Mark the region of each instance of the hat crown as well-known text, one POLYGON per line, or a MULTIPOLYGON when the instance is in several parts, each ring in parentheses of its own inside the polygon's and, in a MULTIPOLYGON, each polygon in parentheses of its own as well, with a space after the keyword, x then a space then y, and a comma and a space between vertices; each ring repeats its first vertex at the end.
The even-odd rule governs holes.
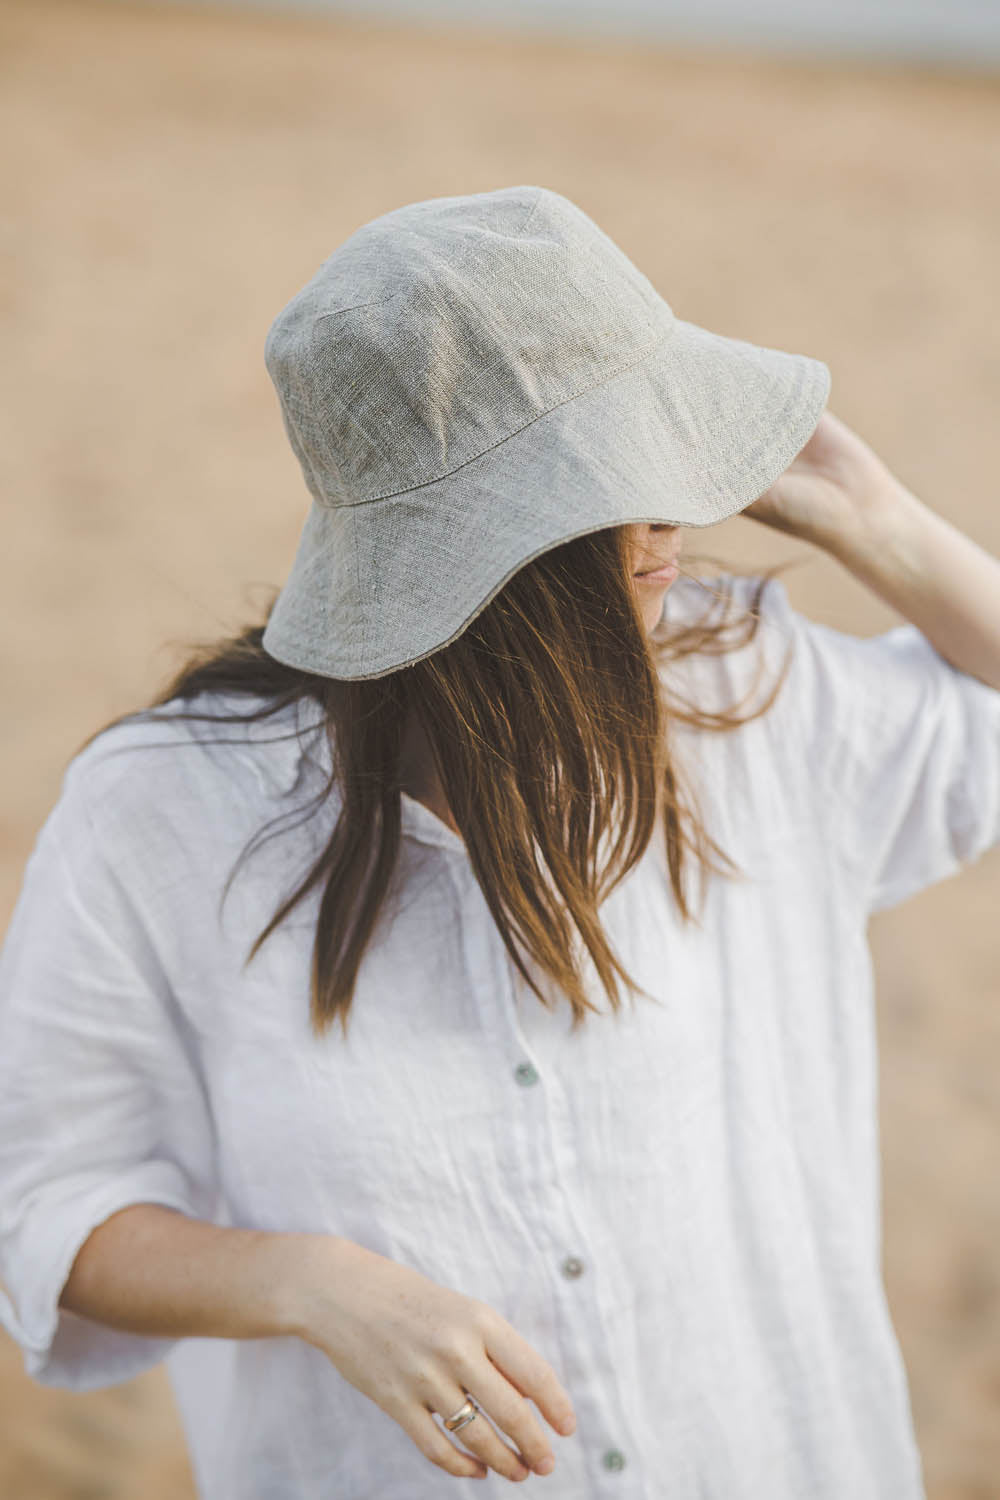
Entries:
POLYGON ((451 473, 559 405, 610 378, 649 353, 676 323, 671 308, 621 249, 574 203, 549 189, 524 186, 471 195, 431 199, 394 210, 361 227, 338 248, 276 318, 267 336, 265 358, 281 404, 285 427, 313 498, 327 507, 349 506, 398 494, 451 473))

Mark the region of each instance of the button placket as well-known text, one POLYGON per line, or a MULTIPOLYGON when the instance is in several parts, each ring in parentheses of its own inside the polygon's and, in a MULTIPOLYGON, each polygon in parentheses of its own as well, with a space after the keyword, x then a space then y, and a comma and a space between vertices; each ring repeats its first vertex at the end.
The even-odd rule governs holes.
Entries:
MULTIPOLYGON (((512 1006, 504 1015, 511 1039, 515 1040, 523 1058, 512 1069, 515 1080, 524 1087, 541 1084, 540 1117, 548 1128, 552 1182, 559 1190, 564 1228, 569 1231, 562 1244, 586 1246, 584 1227, 578 1224, 571 1194, 572 1173, 577 1163, 567 1105, 560 1081, 542 1066, 542 1072, 523 1055, 530 1045, 521 1025, 517 1002, 518 975, 508 960, 512 1006)), ((591 1452, 591 1462, 598 1462, 608 1474, 609 1495, 622 1492, 610 1476, 626 1467, 626 1454, 618 1447, 597 1448, 602 1432, 606 1441, 617 1430, 623 1434, 629 1431, 622 1405, 613 1391, 608 1401, 582 1384, 573 1398, 578 1418, 577 1432, 591 1452)), ((578 1351, 573 1341, 574 1331, 581 1326, 581 1310, 566 1304, 563 1343, 568 1368, 579 1363, 578 1351)), ((584 1276, 588 1263, 581 1254, 563 1253, 557 1262, 561 1280, 577 1282, 584 1276)), ((596 1286, 585 1293, 581 1290, 566 1293, 567 1297, 580 1298, 593 1308, 592 1325, 606 1337, 606 1326, 596 1286)), ((559 1224, 544 1226, 550 1237, 559 1230, 559 1224)), ((593 1380, 596 1373, 586 1369, 585 1376, 593 1380)), ((630 1500, 638 1496, 639 1491, 630 1491, 630 1500)), ((642 1495, 646 1496, 645 1485, 640 1486, 642 1495)))
MULTIPOLYGON (((538 1129, 530 1187, 539 1203, 546 1202, 550 1212, 535 1223, 551 1244, 556 1240, 560 1279, 578 1281, 588 1265, 581 1255, 566 1253, 569 1246, 586 1247, 586 1238, 577 1220, 569 1189, 574 1158, 566 1105, 559 1082, 529 1058, 530 1045, 519 1021, 517 988, 520 978, 493 927, 488 927, 488 951, 477 950, 473 937, 474 924, 469 923, 468 970, 482 994, 492 997, 479 1013, 484 1037, 509 1057, 513 1051, 512 1079, 525 1093, 522 1106, 538 1129)), ((591 1387, 595 1373, 581 1362, 576 1331, 580 1325, 580 1309, 569 1302, 560 1310, 562 1326, 561 1341, 567 1374, 578 1369, 581 1382, 573 1398, 578 1420, 577 1434, 583 1435, 591 1463, 596 1461, 595 1449, 603 1431, 607 1440, 610 1415, 612 1430, 626 1431, 619 1401, 612 1397, 613 1406, 591 1387)), ((604 1323, 595 1289, 582 1281, 579 1289, 567 1290, 566 1297, 591 1303, 593 1325, 603 1333, 604 1323)), ((623 1467, 625 1460, 619 1449, 596 1450, 607 1470, 609 1453, 616 1455, 609 1467, 623 1467)), ((482 896, 469 875, 465 897, 482 908, 482 896)))

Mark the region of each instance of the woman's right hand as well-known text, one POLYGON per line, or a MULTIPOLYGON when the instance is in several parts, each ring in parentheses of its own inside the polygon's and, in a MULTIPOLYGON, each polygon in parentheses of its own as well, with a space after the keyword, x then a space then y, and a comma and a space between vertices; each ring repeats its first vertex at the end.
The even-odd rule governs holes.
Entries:
POLYGON ((568 1436, 576 1427, 571 1401, 551 1366, 505 1319, 480 1300, 446 1288, 411 1268, 338 1236, 309 1235, 298 1237, 303 1253, 297 1264, 293 1326, 299 1336, 325 1353, 342 1376, 391 1416, 411 1438, 425 1458, 447 1472, 460 1477, 485 1476, 486 1466, 513 1480, 523 1479, 553 1454, 542 1427, 528 1403, 530 1397, 552 1428, 568 1436), (464 1404, 469 1393, 483 1410, 462 1428, 455 1441, 433 1415, 451 1416, 464 1404), (504 1442, 491 1423, 514 1442, 513 1448, 504 1442))

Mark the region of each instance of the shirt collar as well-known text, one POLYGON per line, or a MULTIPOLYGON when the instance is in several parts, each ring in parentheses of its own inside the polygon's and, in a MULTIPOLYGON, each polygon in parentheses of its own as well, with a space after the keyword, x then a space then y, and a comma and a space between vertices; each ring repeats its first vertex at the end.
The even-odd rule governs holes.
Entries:
MULTIPOLYGON (((329 743, 315 703, 299 699, 289 711, 252 727, 255 731, 254 738, 272 739, 274 779, 283 795, 290 795, 311 771, 327 777, 330 771, 329 743), (277 738, 295 728, 297 737, 277 738)), ((425 804, 404 791, 401 795, 401 830, 404 835, 426 844, 430 844, 466 854, 465 841, 425 804)))

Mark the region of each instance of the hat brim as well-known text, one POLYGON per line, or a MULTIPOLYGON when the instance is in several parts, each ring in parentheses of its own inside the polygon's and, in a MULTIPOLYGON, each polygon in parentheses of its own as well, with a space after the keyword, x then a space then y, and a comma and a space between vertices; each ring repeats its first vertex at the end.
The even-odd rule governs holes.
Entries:
POLYGON ((657 348, 627 369, 551 410, 491 449, 442 478, 389 497, 338 508, 312 503, 292 567, 263 635, 263 647, 276 659, 296 668, 339 679, 373 678, 415 662, 455 640, 519 568, 548 549, 598 528, 631 523, 664 522, 697 529, 717 524, 752 503, 779 478, 814 431, 830 393, 831 373, 823 361, 722 336, 679 318, 657 348))

